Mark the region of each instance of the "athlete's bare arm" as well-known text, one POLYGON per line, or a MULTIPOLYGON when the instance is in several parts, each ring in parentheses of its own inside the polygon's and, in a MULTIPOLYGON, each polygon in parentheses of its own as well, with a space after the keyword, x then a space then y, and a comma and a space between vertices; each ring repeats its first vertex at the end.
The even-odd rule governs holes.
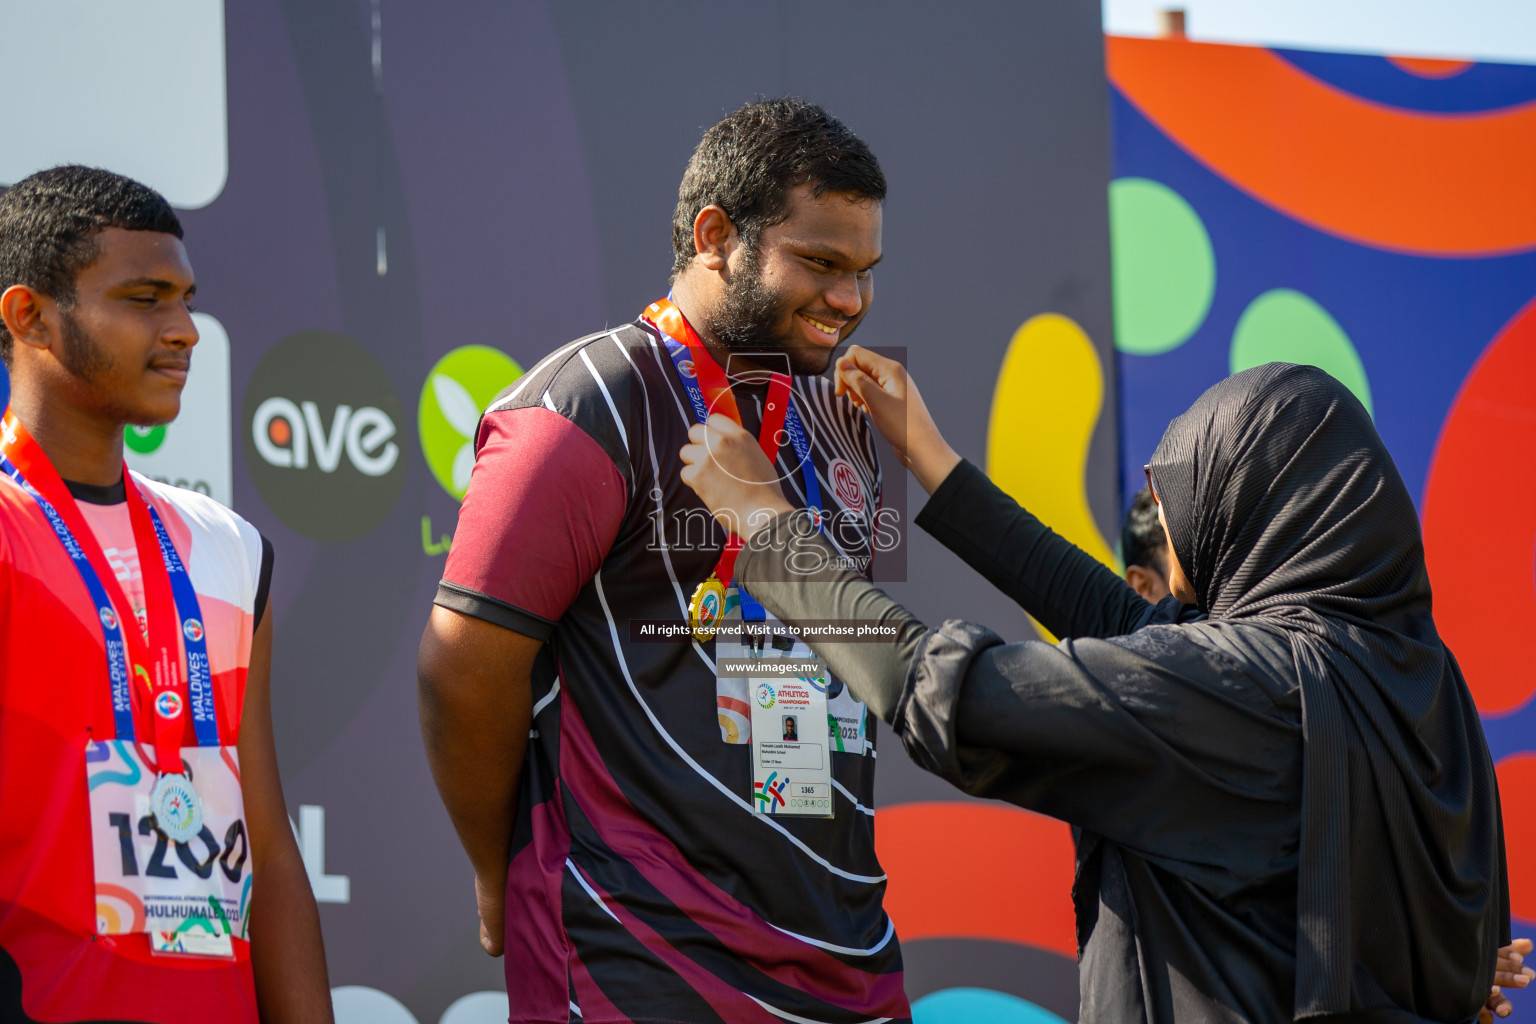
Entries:
POLYGON ((310 884, 290 825, 278 770, 270 710, 270 673, 274 614, 269 606, 255 633, 248 674, 238 746, 243 794, 252 847, 253 876, 250 924, 251 952, 260 1017, 263 1024, 331 1024, 333 1018, 329 986, 318 913, 310 884))
POLYGON ((519 781, 531 722, 531 669, 542 642, 480 619, 434 605, 418 653, 419 710, 428 760, 440 795, 473 866, 481 925, 480 942, 488 954, 499 957, 503 951, 503 907, 519 781))

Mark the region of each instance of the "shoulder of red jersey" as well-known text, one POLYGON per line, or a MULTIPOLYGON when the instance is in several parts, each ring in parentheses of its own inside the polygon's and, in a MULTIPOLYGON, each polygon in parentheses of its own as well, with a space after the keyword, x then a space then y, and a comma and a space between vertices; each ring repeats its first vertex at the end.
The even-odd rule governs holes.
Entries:
MULTIPOLYGON (((254 615, 263 555, 261 534, 247 520, 207 495, 156 481, 137 472, 132 472, 133 481, 158 508, 169 508, 177 516, 191 546, 188 556, 188 570, 198 594, 222 600, 254 615)), ((168 522, 167 527, 175 539, 176 529, 168 522)))

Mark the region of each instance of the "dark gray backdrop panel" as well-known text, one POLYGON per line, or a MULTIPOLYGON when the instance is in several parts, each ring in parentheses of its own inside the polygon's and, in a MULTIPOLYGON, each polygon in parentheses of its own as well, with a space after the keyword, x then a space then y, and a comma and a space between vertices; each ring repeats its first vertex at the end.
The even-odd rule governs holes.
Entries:
MULTIPOLYGON (((994 379, 1013 331, 1035 313, 1062 312, 1089 331, 1109 375, 1108 128, 1098 5, 1069 0, 941 5, 910 0, 754 5, 693 2, 469 2, 422 6, 381 0, 264 0, 227 6, 230 179, 211 206, 184 215, 203 306, 227 327, 233 349, 236 507, 276 542, 274 707, 288 802, 327 808, 326 870, 351 877, 351 902, 321 906, 334 985, 365 984, 396 995, 426 1024, 463 993, 501 986, 501 965, 478 952, 468 869, 427 775, 415 718, 414 650, 444 559, 422 550, 422 522, 434 537, 451 529, 455 505, 425 470, 414 415, 428 368, 453 347, 492 344, 527 365, 578 334, 630 319, 665 288, 677 178, 702 129, 752 96, 794 93, 824 103, 871 143, 891 181, 875 304, 858 340, 904 350, 934 412, 961 453, 982 462, 994 379), (264 505, 245 464, 246 388, 264 355, 285 337, 307 328, 344 332, 381 363, 405 412, 399 431, 403 493, 377 530, 346 544, 318 544, 291 529, 264 505), (388 273, 376 269, 378 229, 386 236, 388 273), (376 10, 382 61, 373 64, 376 10)), ((910 943, 913 996, 947 984, 988 983, 1060 1008, 1071 1000, 1060 968, 987 944, 910 943)), ((1030 635, 1027 620, 925 537, 908 534, 904 582, 889 589, 927 619, 977 618, 1016 638, 1030 635)), ((1115 536, 1118 512, 1113 380, 1089 461, 1090 502, 1105 536, 1115 536)), ((958 798, 884 743, 877 795, 881 803, 958 798)), ((887 464, 888 489, 904 486, 898 466, 887 464)))

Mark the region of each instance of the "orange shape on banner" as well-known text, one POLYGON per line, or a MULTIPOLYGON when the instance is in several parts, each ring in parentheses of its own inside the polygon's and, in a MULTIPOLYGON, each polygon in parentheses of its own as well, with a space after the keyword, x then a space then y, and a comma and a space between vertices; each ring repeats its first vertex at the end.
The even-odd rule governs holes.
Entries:
POLYGON ((1485 113, 1442 114, 1407 111, 1358 98, 1314 78, 1264 48, 1107 36, 1107 71, 1116 88, 1165 134, 1220 176, 1281 213, 1340 237, 1388 250, 1439 256, 1487 255, 1536 248, 1536 189, 1531 188, 1531 168, 1536 166, 1536 103, 1485 113))
POLYGON ((1386 60, 1403 71, 1424 78, 1439 79, 1453 77, 1462 73, 1474 66, 1475 62, 1468 60, 1455 60, 1439 58, 1430 58, 1399 56, 1387 56, 1386 60))
POLYGON ((1075 917, 1070 894, 1074 876, 1075 850, 1069 827, 1063 822, 1009 806, 976 803, 938 802, 896 805, 876 811, 876 851, 889 879, 884 904, 903 942, 935 938, 963 938, 1022 943, 1076 958, 1075 917))
POLYGON ((1536 617, 1536 476, 1531 467, 1536 444, 1536 300, 1532 301, 1504 328, 1473 366, 1444 421, 1429 472, 1423 510, 1425 552, 1434 596, 1434 617, 1441 637, 1456 656, 1479 709, 1486 714, 1514 710, 1536 693, 1536 672, 1532 671, 1527 639, 1536 617))

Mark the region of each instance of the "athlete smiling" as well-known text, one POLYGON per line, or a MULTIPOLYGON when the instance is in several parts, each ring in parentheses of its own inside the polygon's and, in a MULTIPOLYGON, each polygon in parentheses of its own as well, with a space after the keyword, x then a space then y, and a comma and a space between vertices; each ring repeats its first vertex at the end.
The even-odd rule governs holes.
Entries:
MULTIPOLYGON (((880 250, 885 179, 867 146, 822 109, 797 100, 750 103, 707 131, 685 172, 675 213, 673 289, 631 324, 562 346, 491 404, 478 429, 476 464, 419 658, 422 723, 436 782, 474 867, 484 949, 505 956, 512 1021, 655 1020, 688 1023, 907 1019, 895 930, 881 906, 885 879, 874 853, 872 803, 875 734, 860 705, 830 680, 797 711, 796 747, 825 777, 795 776, 792 799, 761 799, 791 783, 757 769, 748 680, 718 673, 713 625, 741 596, 727 590, 735 548, 677 476, 688 428, 711 408, 734 412, 776 461, 787 500, 816 510, 848 564, 868 566, 880 480, 868 422, 819 375, 868 312, 880 250), (691 616, 695 636, 648 643, 645 622, 676 625, 691 616)), ((783 748, 782 704, 759 729, 762 744, 783 748)), ((779 635, 753 652, 768 658, 782 649, 779 635)))
POLYGON ((332 1020, 317 911, 286 815, 273 741, 268 698, 273 616, 266 611, 271 549, 249 524, 211 499, 125 472, 124 426, 164 424, 176 417, 198 335, 190 310, 196 288, 177 217, 159 194, 118 174, 61 166, 19 181, 0 200, 0 352, 11 374, 11 403, 0 429, 0 823, 0 1023, 69 1020, 193 1024, 211 1020, 297 1024, 332 1020))

